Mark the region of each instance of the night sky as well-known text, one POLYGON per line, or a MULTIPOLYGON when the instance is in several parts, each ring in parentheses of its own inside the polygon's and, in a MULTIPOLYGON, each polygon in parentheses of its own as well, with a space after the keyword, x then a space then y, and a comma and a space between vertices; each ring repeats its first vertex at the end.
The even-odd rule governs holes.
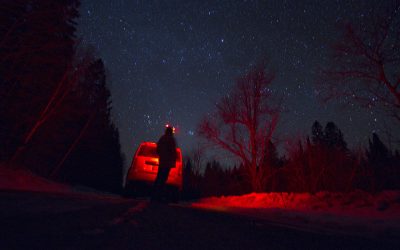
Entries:
POLYGON ((284 95, 287 111, 282 116, 277 135, 283 139, 309 134, 314 121, 319 120, 324 127, 327 121, 334 121, 342 131, 350 147, 355 147, 361 143, 365 144, 373 131, 380 132, 383 127, 392 124, 373 110, 365 110, 356 106, 343 108, 337 102, 324 105, 318 101, 314 84, 316 80, 318 68, 328 62, 329 46, 338 36, 338 24, 346 19, 355 22, 368 18, 372 11, 383 11, 395 1, 318 1, 184 1, 82 0, 78 37, 82 38, 84 45, 93 45, 107 67, 108 79, 112 93, 113 115, 120 132, 122 146, 129 164, 132 154, 141 141, 156 141, 163 132, 166 122, 178 127, 177 141, 186 153, 197 143, 196 127, 202 117, 213 110, 215 102, 232 89, 236 79, 263 59, 268 59, 270 67, 275 70, 277 76, 273 85, 276 95, 284 95))

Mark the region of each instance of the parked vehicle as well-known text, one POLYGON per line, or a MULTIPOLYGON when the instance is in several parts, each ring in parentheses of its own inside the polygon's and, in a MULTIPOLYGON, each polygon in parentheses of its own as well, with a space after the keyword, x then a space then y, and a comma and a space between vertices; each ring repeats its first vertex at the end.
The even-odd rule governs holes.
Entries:
MULTIPOLYGON (((142 142, 134 154, 131 166, 126 177, 125 189, 125 193, 131 195, 149 195, 151 192, 152 186, 157 175, 158 170, 159 158, 156 151, 157 144, 153 142, 142 142)), ((177 147, 177 157, 175 167, 171 168, 166 184, 171 195, 176 199, 182 190, 182 156, 181 149, 177 147)))

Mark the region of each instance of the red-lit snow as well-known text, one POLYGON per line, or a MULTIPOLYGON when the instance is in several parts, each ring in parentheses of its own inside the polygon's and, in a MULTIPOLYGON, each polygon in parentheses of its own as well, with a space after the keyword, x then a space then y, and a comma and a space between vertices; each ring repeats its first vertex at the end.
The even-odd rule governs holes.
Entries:
MULTIPOLYGON (((257 221, 261 219, 269 222, 288 227, 294 227, 301 230, 324 231, 330 231, 348 233, 354 233, 362 235, 369 234, 382 234, 400 237, 400 191, 387 191, 374 195, 361 191, 357 191, 349 193, 338 193, 320 192, 314 195, 306 193, 255 193, 239 196, 228 196, 204 198, 189 204, 184 203, 180 205, 232 213, 253 217, 257 221)), ((87 198, 121 200, 118 197, 92 191, 83 192, 78 188, 50 181, 25 170, 16 170, 0 166, 0 190, 8 190, 29 191, 51 193, 71 193, 82 195, 87 198)))
POLYGON ((380 233, 400 235, 400 191, 387 191, 374 195, 361 191, 357 191, 349 193, 340 193, 320 192, 314 195, 306 193, 255 193, 239 196, 228 196, 204 198, 194 202, 190 205, 199 208, 217 210, 223 212, 229 212, 263 219, 277 224, 309 230, 340 231, 344 233, 371 234, 375 235, 380 233))
POLYGON ((24 169, 14 169, 7 167, 0 166, 0 191, 20 191, 33 192, 57 194, 67 195, 70 197, 95 200, 106 200, 119 202, 122 198, 114 194, 109 193, 96 190, 88 187, 64 184, 53 181, 47 179, 34 174, 28 170, 24 169))
POLYGON ((11 168, 0 166, 0 190, 9 190, 28 191, 43 192, 56 193, 60 193, 69 192, 70 188, 66 185, 54 182, 38 176, 32 173, 27 170, 21 169, 9 169, 11 168))

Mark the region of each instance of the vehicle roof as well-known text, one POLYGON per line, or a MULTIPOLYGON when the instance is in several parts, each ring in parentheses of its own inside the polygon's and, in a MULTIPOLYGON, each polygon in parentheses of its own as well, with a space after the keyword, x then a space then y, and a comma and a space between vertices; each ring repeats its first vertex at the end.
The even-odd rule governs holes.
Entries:
MULTIPOLYGON (((139 145, 142 146, 144 145, 149 146, 155 146, 158 144, 154 142, 143 142, 139 145)), ((175 147, 178 148, 176 149, 180 151, 181 149, 179 147, 175 147)))
POLYGON ((140 144, 140 146, 145 145, 150 146, 154 146, 158 145, 154 142, 143 142, 140 144))

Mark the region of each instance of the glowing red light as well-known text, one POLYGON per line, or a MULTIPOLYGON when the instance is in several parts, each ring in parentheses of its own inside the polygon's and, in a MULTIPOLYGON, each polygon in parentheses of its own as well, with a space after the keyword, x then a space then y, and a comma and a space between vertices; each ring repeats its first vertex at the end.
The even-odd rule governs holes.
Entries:
POLYGON ((166 128, 171 127, 173 131, 174 134, 176 132, 176 128, 175 127, 170 125, 171 124, 166 124, 165 126, 166 128))

